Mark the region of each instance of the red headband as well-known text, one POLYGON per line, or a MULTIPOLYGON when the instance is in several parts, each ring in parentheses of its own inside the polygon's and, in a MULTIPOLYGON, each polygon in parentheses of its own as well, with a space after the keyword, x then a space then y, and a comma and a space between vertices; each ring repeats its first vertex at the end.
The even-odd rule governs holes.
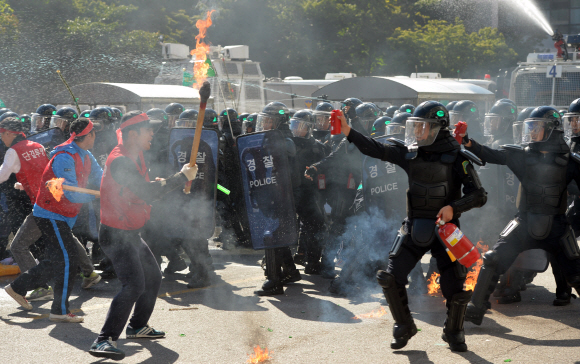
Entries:
POLYGON ((121 124, 119 129, 116 130, 118 144, 122 145, 122 132, 121 132, 124 128, 146 121, 150 120, 148 116, 145 112, 135 116, 127 120, 121 124))
POLYGON ((84 136, 88 134, 92 131, 94 126, 91 120, 87 119, 89 122, 85 128, 78 134, 74 133, 76 132, 71 133, 71 135, 69 139, 65 142, 59 145, 60 146, 69 144, 73 142, 76 137, 79 137, 84 136))
POLYGON ((20 135, 21 135, 26 138, 26 136, 24 132, 22 132, 14 131, 2 128, 0 128, 0 133, 8 132, 13 134, 20 135))

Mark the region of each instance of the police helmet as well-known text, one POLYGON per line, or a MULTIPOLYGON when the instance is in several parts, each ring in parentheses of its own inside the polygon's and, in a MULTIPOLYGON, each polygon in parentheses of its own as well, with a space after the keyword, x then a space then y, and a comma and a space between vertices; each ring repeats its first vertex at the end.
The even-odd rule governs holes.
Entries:
POLYGON ((413 116, 412 114, 406 112, 402 112, 397 114, 386 127, 385 135, 393 137, 398 137, 403 140, 405 132, 406 123, 407 119, 413 116))
POLYGON ((389 125, 391 121, 391 118, 387 116, 382 116, 375 120, 371 129, 371 133, 370 136, 372 137, 376 137, 385 135, 385 131, 388 124, 389 125))
POLYGON ((554 131, 562 131, 564 130, 558 110, 550 106, 541 106, 534 109, 523 123, 522 138, 522 144, 529 144, 533 143, 544 142, 548 140, 554 131))
POLYGON ((311 138, 314 127, 314 118, 312 113, 310 109, 305 109, 296 112, 290 120, 290 129, 294 137, 303 138, 307 139, 311 138))
POLYGON ((210 108, 206 108, 205 111, 203 125, 204 128, 213 129, 218 130, 219 126, 218 115, 216 111, 210 108))
POLYGON ((426 101, 417 106, 412 117, 409 117, 406 122, 405 133, 405 142, 407 146, 414 147, 430 146, 435 141, 440 130, 444 130, 448 129, 450 121, 449 113, 442 103, 435 101, 426 101))
POLYGON ((391 106, 386 109, 385 114, 386 116, 393 117, 395 112, 399 110, 399 107, 397 106, 391 106))
POLYGON ((503 103, 496 103, 489 112, 485 114, 484 125, 484 136, 493 136, 498 137, 503 135, 512 129, 512 124, 516 121, 517 115, 517 109, 510 103, 505 102, 503 103))
POLYGON ((198 116, 198 111, 194 109, 186 109, 180 114, 178 119, 176 122, 176 127, 192 127, 196 125, 196 123, 198 116))
POLYGON ((404 112, 408 113, 413 114, 414 110, 415 110, 415 106, 414 106, 410 104, 404 104, 397 110, 400 112, 404 112))
POLYGON ((287 124, 289 121, 289 110, 286 105, 280 102, 272 102, 265 106, 263 110, 258 115, 256 127, 256 131, 262 131, 278 129, 282 124, 287 124))

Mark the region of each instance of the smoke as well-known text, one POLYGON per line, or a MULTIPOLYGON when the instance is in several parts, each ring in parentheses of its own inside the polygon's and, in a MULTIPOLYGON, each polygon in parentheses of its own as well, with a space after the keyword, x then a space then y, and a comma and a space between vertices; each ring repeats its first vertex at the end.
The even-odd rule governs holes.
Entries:
POLYGON ((400 213, 393 213, 388 216, 383 212, 374 206, 346 219, 345 232, 338 238, 345 244, 339 255, 339 259, 345 262, 340 275, 346 284, 343 293, 349 296, 368 296, 376 292, 379 288, 375 276, 377 270, 386 269, 388 261, 388 257, 391 246, 401 225, 401 221, 394 218, 400 213))

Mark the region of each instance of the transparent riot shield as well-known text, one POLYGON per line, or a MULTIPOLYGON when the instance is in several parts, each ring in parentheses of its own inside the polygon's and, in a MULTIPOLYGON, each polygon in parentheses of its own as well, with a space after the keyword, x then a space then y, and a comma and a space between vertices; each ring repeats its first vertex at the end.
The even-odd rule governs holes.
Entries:
POLYGON ((291 168, 288 160, 287 141, 281 132, 275 130, 243 135, 237 138, 237 142, 245 202, 253 248, 258 249, 283 247, 295 244, 298 239, 296 214, 292 190, 291 175, 291 168))

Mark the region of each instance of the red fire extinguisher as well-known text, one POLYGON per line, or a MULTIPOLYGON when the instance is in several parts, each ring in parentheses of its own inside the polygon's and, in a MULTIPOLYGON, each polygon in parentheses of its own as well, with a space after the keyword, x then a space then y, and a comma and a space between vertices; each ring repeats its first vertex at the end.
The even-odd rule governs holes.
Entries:
POLYGON ((443 220, 439 219, 437 223, 439 224, 438 234, 448 250, 461 264, 468 268, 469 268, 480 258, 480 254, 477 248, 473 244, 459 229, 455 224, 449 223, 445 223, 443 220))
POLYGON ((342 115, 342 114, 341 110, 332 110, 331 113, 330 119, 331 125, 330 132, 331 130, 331 135, 337 135, 341 134, 341 121, 337 117, 342 115))

